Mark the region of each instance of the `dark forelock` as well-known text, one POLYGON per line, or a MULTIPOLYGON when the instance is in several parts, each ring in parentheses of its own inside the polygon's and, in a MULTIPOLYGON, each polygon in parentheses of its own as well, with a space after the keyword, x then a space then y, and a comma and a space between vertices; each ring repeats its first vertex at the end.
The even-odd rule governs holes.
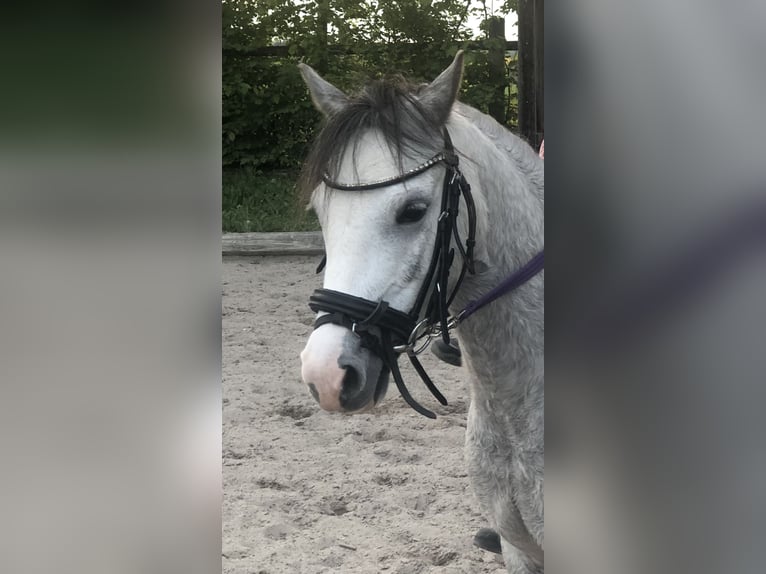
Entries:
POLYGON ((322 176, 326 171, 333 179, 337 177, 341 161, 349 145, 353 145, 353 157, 355 158, 360 136, 370 130, 375 130, 383 137, 397 161, 401 172, 405 158, 421 161, 435 154, 443 148, 442 126, 433 114, 426 109, 416 97, 422 86, 415 86, 398 77, 393 79, 375 81, 369 84, 337 113, 328 118, 313 144, 303 168, 300 184, 304 197, 308 197, 322 180, 322 176))

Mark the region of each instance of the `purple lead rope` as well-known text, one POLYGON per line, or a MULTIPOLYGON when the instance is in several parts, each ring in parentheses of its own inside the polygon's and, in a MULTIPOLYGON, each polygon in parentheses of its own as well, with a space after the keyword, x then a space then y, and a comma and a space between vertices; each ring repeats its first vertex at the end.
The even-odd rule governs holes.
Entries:
POLYGON ((458 320, 462 321, 477 311, 495 300, 519 287, 528 281, 541 271, 544 267, 544 251, 542 251, 509 276, 491 290, 481 297, 469 303, 457 316, 458 320))

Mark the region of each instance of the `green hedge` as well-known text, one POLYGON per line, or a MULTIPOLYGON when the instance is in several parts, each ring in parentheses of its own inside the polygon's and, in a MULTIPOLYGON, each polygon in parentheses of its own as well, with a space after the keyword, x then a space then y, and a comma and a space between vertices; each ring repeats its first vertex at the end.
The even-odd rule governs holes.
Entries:
POLYGON ((307 211, 298 199, 295 189, 297 174, 293 172, 282 172, 260 173, 251 167, 224 170, 223 178, 222 203, 222 226, 224 232, 247 232, 296 231, 319 230, 319 225, 313 212, 307 211))
MULTIPOLYGON (((265 171, 298 169, 320 122, 319 114, 312 106, 307 89, 298 71, 298 58, 255 57, 233 52, 224 56, 223 81, 223 167, 248 166, 265 171)), ((457 47, 445 49, 435 57, 416 57, 412 55, 412 48, 407 45, 406 49, 377 50, 364 56, 357 55, 332 57, 329 62, 330 70, 324 77, 345 91, 353 91, 370 79, 388 74, 399 73, 414 81, 430 81, 450 63, 457 47)), ((486 112, 492 95, 486 52, 468 52, 460 100, 486 112)), ((512 127, 516 109, 515 87, 509 80, 506 99, 508 123, 512 127)))
MULTIPOLYGON (((465 24, 469 12, 488 16, 486 3, 461 0, 370 0, 362 3, 350 0, 223 0, 223 128, 222 139, 224 174, 223 189, 223 231, 265 231, 317 229, 317 220, 300 205, 295 188, 296 176, 320 122, 296 65, 302 60, 323 72, 324 77, 342 90, 350 93, 370 79, 398 73, 415 82, 432 81, 451 61, 456 51, 472 38, 465 24), (253 50, 277 43, 288 46, 286 57, 253 56, 253 50), (317 34, 326 21, 327 38, 317 34)), ((486 52, 467 51, 461 100, 486 112, 492 95, 486 52)), ((510 62, 505 106, 509 127, 514 125, 516 114, 514 63, 510 62)), ((508 0, 499 9, 504 13, 514 8, 514 1, 508 0)))

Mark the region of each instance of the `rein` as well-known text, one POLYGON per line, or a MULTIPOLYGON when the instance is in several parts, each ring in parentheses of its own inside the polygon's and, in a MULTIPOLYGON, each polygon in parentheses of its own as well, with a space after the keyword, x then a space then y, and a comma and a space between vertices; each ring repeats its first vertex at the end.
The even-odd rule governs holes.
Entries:
MULTIPOLYGON (((402 174, 387 179, 361 184, 346 184, 333 181, 326 173, 322 179, 328 187, 343 191, 364 191, 382 188, 410 179, 439 164, 446 166, 434 249, 426 276, 412 309, 407 313, 391 308, 386 301, 374 301, 327 289, 316 289, 309 299, 309 306, 313 311, 327 313, 316 319, 314 329, 330 323, 345 327, 361 338, 363 346, 378 355, 391 373, 402 397, 416 411, 429 418, 436 418, 435 414, 418 403, 409 393, 398 366, 398 357, 405 353, 425 385, 441 404, 447 405, 447 401, 431 380, 416 356, 426 349, 434 337, 440 337, 449 345, 451 332, 461 322, 491 302, 524 284, 542 270, 544 265, 542 252, 513 273, 485 295, 471 302, 455 316, 450 316, 448 309, 468 272, 475 275, 474 254, 476 227, 476 211, 470 187, 459 168, 458 158, 448 132, 444 127, 444 150, 422 164, 402 174), (455 256, 455 249, 450 247, 453 237, 462 261, 462 266, 453 290, 448 294, 449 272, 455 256), (462 242, 457 226, 461 196, 465 203, 468 221, 468 237, 462 242)), ((321 271, 326 261, 324 258, 317 269, 317 273, 321 271)))

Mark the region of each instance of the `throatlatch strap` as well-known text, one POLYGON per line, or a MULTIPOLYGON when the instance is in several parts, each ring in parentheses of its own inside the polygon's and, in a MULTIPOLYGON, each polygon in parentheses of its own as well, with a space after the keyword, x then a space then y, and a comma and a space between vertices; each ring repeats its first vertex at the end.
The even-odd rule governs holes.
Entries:
POLYGON ((325 268, 327 261, 326 253, 324 253, 322 258, 316 269, 315 274, 319 274, 325 268))

